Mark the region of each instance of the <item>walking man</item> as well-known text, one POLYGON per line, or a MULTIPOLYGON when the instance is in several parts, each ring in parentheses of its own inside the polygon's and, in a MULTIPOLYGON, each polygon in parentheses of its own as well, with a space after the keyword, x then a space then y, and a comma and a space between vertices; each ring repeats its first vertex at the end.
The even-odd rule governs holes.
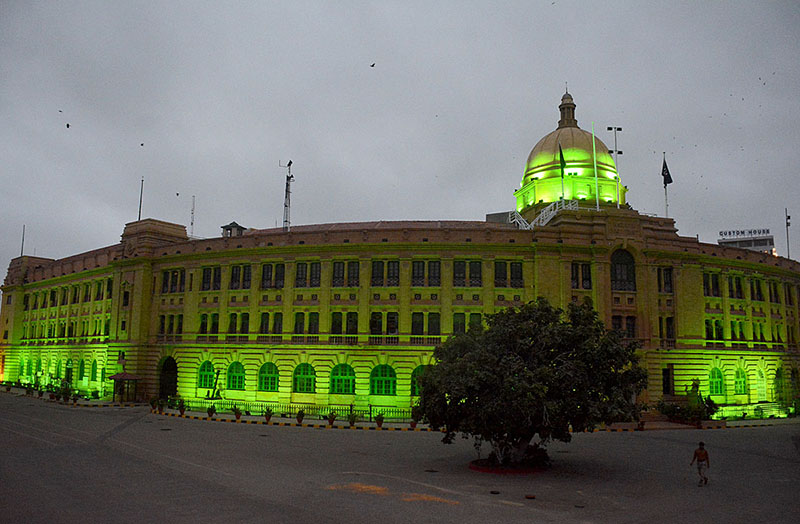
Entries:
POLYGON ((700 478, 698 486, 702 486, 708 484, 708 478, 706 474, 707 470, 710 466, 708 451, 704 447, 704 442, 701 441, 698 448, 694 452, 693 458, 690 464, 690 466, 697 462, 697 470, 700 478))

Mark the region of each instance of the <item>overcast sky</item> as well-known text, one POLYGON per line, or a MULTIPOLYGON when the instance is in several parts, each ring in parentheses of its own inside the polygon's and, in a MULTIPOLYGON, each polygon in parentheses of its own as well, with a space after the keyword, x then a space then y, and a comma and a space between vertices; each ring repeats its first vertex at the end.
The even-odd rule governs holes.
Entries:
POLYGON ((25 254, 59 258, 118 242, 125 223, 137 219, 140 177, 145 176, 143 216, 189 225, 192 195, 196 195, 195 236, 214 237, 232 219, 247 227, 270 228, 282 222, 285 171, 277 164, 293 160, 292 224, 405 219, 483 220, 486 213, 513 209, 528 153, 542 136, 556 129, 565 81, 575 100, 579 127, 589 130, 593 120, 599 138, 614 147, 608 125, 621 126, 619 170, 631 204, 641 212, 665 214, 660 172, 664 150, 675 183, 669 187, 670 212, 681 234, 716 243, 718 230, 762 226, 772 229, 779 254, 786 255, 784 207, 796 215, 791 248, 792 259, 800 257, 800 8, 798 2, 605 2, 562 0, 506 2, 141 2, 41 2, 3 0, 0 11, 0 274, 20 251, 21 228, 26 225, 25 254))

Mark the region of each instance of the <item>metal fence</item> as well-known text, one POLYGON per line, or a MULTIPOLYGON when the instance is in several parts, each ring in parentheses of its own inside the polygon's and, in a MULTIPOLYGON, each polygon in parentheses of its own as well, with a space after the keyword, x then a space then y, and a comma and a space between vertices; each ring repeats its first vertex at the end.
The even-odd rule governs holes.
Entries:
MULTIPOLYGON (((411 409, 390 407, 370 406, 365 409, 355 407, 351 405, 324 405, 293 403, 258 402, 227 400, 190 399, 184 401, 187 410, 205 412, 212 404, 215 408, 217 413, 232 413, 232 409, 235 404, 243 413, 248 412, 252 415, 261 416, 267 408, 271 409, 274 416, 289 418, 295 417, 298 411, 303 410, 307 419, 316 418, 324 421, 332 411, 336 413, 338 420, 346 420, 350 413, 355 413, 359 421, 372 421, 376 415, 383 414, 385 421, 404 422, 411 420, 411 409)), ((173 409, 177 409, 179 398, 171 397, 168 401, 168 406, 173 409)))

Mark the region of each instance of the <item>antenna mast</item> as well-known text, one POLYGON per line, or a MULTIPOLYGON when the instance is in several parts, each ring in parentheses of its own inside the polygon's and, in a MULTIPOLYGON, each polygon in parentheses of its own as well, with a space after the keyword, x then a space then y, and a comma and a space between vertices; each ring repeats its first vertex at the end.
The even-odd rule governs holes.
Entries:
POLYGON ((284 167, 279 160, 279 167, 283 167, 287 168, 285 188, 284 212, 283 219, 283 231, 288 232, 290 231, 290 206, 291 184, 293 180, 293 176, 291 172, 292 161, 290 159, 284 167))

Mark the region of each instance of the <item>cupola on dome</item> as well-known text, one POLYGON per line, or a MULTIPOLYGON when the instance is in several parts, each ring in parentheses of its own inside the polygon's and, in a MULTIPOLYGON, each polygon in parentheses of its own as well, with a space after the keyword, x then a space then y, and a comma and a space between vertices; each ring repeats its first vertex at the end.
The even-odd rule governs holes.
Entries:
MULTIPOLYGON (((567 92, 563 96, 559 106, 561 118, 556 129, 539 140, 528 156, 520 189, 514 193, 517 198, 517 210, 521 212, 529 207, 561 200, 595 200, 595 164, 594 159, 596 155, 597 183, 601 204, 617 203, 617 170, 608 148, 596 135, 593 140, 592 133, 579 128, 575 113, 575 104, 571 95, 567 92), (561 150, 565 164, 562 186, 561 150)), ((626 189, 620 186, 619 200, 623 203, 626 189)))

